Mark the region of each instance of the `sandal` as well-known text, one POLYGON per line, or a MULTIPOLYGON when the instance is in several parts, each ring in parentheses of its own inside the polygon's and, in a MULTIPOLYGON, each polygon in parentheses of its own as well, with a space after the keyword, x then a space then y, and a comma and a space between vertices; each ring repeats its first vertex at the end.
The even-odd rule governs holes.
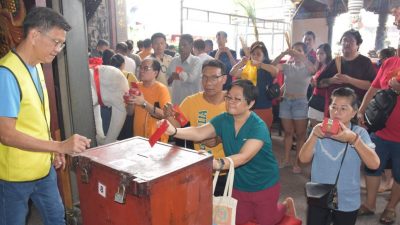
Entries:
POLYGON ((358 216, 362 216, 373 215, 375 212, 363 204, 362 204, 359 209, 357 215, 358 216))
POLYGON ((389 225, 394 223, 396 218, 396 214, 394 209, 390 209, 386 208, 383 212, 379 220, 380 223, 382 224, 389 225))

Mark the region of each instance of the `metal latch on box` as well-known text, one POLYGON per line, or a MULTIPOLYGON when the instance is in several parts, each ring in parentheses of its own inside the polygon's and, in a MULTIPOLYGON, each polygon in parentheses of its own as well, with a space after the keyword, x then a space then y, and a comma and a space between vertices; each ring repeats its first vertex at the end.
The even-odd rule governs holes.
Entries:
POLYGON ((118 203, 123 204, 126 202, 126 187, 128 187, 130 182, 130 180, 129 176, 128 176, 124 174, 121 175, 121 179, 117 192, 115 193, 114 200, 114 201, 118 203))

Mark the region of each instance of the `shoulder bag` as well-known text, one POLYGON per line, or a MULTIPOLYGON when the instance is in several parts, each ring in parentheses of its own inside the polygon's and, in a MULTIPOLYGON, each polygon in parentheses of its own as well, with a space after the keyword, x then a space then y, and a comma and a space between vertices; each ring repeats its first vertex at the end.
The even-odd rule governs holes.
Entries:
POLYGON ((337 184, 345 156, 347 152, 348 147, 348 143, 347 142, 345 149, 341 162, 339 170, 334 184, 324 184, 312 182, 307 182, 305 187, 306 191, 307 201, 309 205, 334 210, 338 209, 338 203, 337 184))
MULTIPOLYGON (((232 194, 234 177, 234 173, 235 173, 233 160, 228 157, 225 158, 230 161, 230 166, 225 187, 223 196, 213 196, 213 208, 212 225, 235 225, 237 200, 232 198, 232 194)), ((219 175, 220 171, 216 171, 214 175, 213 184, 213 192, 215 189, 219 175)))

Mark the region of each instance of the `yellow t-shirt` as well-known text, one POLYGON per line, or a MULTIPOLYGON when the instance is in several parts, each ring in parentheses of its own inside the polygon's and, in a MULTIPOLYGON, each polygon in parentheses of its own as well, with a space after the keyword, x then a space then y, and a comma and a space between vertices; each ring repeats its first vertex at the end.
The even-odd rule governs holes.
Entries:
MULTIPOLYGON (((135 106, 134 119, 134 128, 133 132, 135 136, 140 136, 148 138, 156 131, 157 127, 156 123, 157 123, 158 119, 152 117, 148 111, 139 106, 135 106)), ((152 86, 148 87, 144 87, 142 82, 138 82, 139 89, 142 94, 147 102, 154 106, 157 101, 161 110, 167 102, 171 102, 171 98, 167 87, 159 82, 157 80, 152 86)), ((164 134, 161 138, 161 142, 168 142, 168 135, 164 134)))
MULTIPOLYGON (((214 117, 226 111, 225 105, 224 101, 217 105, 212 104, 206 101, 203 97, 203 92, 200 92, 193 95, 186 97, 182 102, 180 106, 182 113, 187 117, 190 122, 190 126, 200 126, 207 123, 214 117)), ((221 158, 225 156, 223 149, 223 147, 221 143, 216 146, 212 148, 208 148, 208 147, 202 144, 196 144, 195 142, 194 147, 197 150, 205 150, 213 154, 215 158, 221 158)))

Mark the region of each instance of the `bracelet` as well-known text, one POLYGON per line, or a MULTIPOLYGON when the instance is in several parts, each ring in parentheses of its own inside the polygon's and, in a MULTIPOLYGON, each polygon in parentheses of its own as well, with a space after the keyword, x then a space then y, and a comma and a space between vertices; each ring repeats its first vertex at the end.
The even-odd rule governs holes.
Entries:
POLYGON ((175 128, 175 132, 171 135, 170 136, 170 137, 174 137, 177 133, 177 129, 178 128, 174 127, 175 128))
POLYGON ((223 158, 219 158, 218 160, 220 163, 220 167, 218 169, 219 171, 223 169, 225 164, 225 160, 224 162, 223 158))
POLYGON ((355 138, 350 144, 354 149, 356 143, 359 139, 359 134, 356 133, 356 137, 355 138))

